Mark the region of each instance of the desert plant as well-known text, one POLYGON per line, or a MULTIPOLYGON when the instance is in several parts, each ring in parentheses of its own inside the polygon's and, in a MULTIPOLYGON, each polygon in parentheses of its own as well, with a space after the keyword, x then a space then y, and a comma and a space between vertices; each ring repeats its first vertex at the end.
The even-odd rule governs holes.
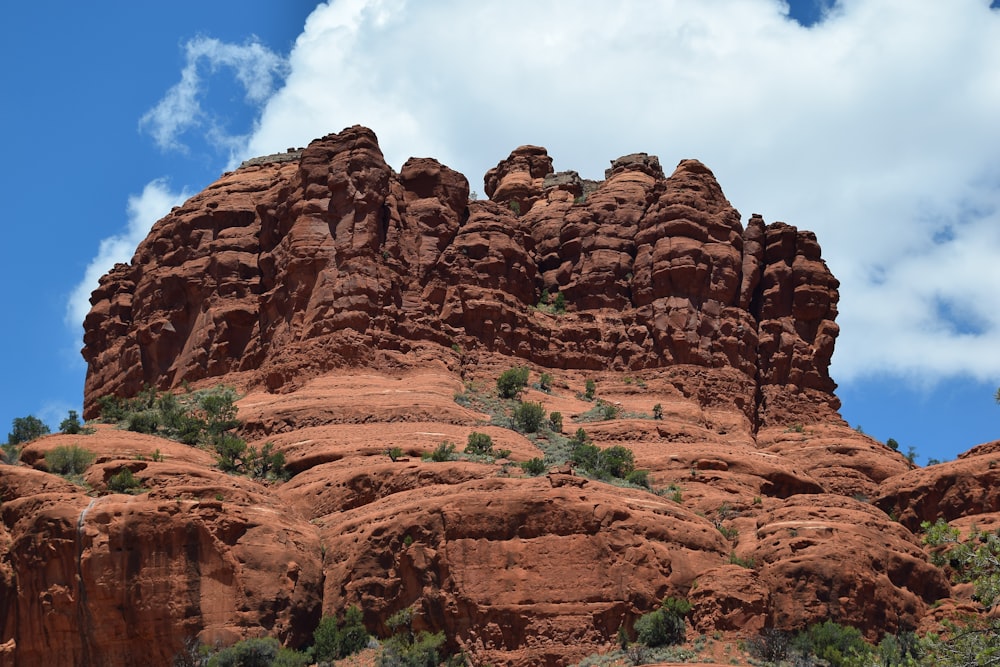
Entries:
POLYGON ((62 434, 80 434, 84 429, 84 428, 80 421, 78 413, 74 410, 70 410, 66 419, 62 420, 59 429, 62 434))
POLYGON ((501 398, 514 398, 527 386, 529 371, 527 367, 510 368, 503 372, 497 381, 498 392, 501 398))
POLYGON ((148 410, 138 412, 130 413, 127 418, 127 428, 129 431, 147 434, 155 434, 159 426, 159 415, 154 411, 148 410))
POLYGON ((114 493, 130 493, 135 490, 141 488, 141 482, 137 479, 129 468, 123 467, 116 473, 110 477, 107 483, 108 490, 114 493))
POLYGON ((519 465, 528 475, 535 476, 543 474, 546 469, 545 462, 540 458, 536 457, 522 462, 519 465))
POLYGON ((514 411, 514 420, 516 425, 523 431, 527 433, 533 433, 538 431, 545 417, 545 410, 541 403, 528 401, 519 404, 514 411))
POLYGON ((321 620, 313 635, 313 659, 318 662, 338 660, 361 651, 367 646, 369 636, 363 622, 363 616, 361 610, 355 606, 350 606, 346 611, 342 620, 332 616, 324 616, 321 620))
POLYGON ((562 412, 554 411, 549 414, 549 429, 555 433, 561 433, 563 426, 563 417, 561 413, 562 412))
POLYGON ((403 449, 397 446, 387 448, 386 453, 393 462, 395 462, 402 458, 404 454, 403 449))
POLYGON ((7 444, 11 446, 29 442, 51 432, 49 427, 36 417, 32 415, 27 416, 13 419, 12 424, 12 430, 7 437, 7 444))
MULTIPOLYGON (((208 659, 208 667, 271 667, 283 651, 279 641, 272 637, 245 639, 227 648, 223 649, 208 659)), ((286 656, 284 660, 289 660, 286 656)))
POLYGON ((509 203, 509 209, 513 212, 515 216, 520 216, 521 212, 521 207, 519 202, 515 200, 511 200, 509 203))
POLYGON ((625 479, 634 469, 634 456, 631 450, 621 445, 616 445, 602 450, 599 459, 599 465, 600 471, 604 472, 613 477, 625 479))
POLYGON ((464 451, 468 454, 481 455, 490 455, 494 452, 492 439, 490 435, 473 431, 469 434, 466 447, 464 451))
POLYGON ((566 310, 566 299, 563 293, 557 292, 554 297, 552 304, 554 312, 559 313, 564 313, 566 310))
POLYGON ((430 460, 437 462, 444 462, 454 460, 456 445, 450 441, 444 440, 429 455, 430 460))
POLYGON ((82 474, 95 458, 94 453, 76 445, 56 447, 46 453, 44 458, 49 471, 61 475, 75 475, 82 474))
POLYGON ((541 390, 547 392, 551 390, 553 379, 552 375, 546 372, 542 372, 540 376, 538 385, 541 390))
POLYGON ((661 404, 659 402, 653 406, 652 410, 654 419, 658 420, 662 420, 663 416, 663 409, 661 404))
POLYGON ((630 483, 642 487, 649 488, 648 471, 644 470, 633 470, 627 474, 625 479, 630 483))
POLYGON ((600 407, 602 416, 604 420, 611 420, 615 419, 619 415, 619 411, 618 407, 612 404, 608 403, 602 403, 600 407))
POLYGON ((832 667, 857 664, 859 660, 871 654, 871 647, 863 640, 861 632, 857 629, 849 626, 843 626, 830 620, 813 625, 806 630, 797 634, 791 641, 791 646, 805 656, 813 655, 832 667))
POLYGON ((592 379, 587 379, 585 383, 585 387, 584 398, 589 401, 594 400, 596 393, 596 382, 592 379))
POLYGON ((644 615, 637 619, 635 626, 639 641, 650 647, 679 644, 684 642, 686 632, 685 617, 691 612, 691 605, 683 598, 666 597, 663 601, 659 609, 644 615))
POLYGON ((245 461, 242 472, 255 479, 286 479, 284 454, 279 451, 274 451, 274 444, 269 442, 263 445, 259 451, 251 446, 247 448, 245 461))
POLYGON ((886 444, 889 448, 897 452, 899 448, 899 442, 893 438, 887 438, 886 444))

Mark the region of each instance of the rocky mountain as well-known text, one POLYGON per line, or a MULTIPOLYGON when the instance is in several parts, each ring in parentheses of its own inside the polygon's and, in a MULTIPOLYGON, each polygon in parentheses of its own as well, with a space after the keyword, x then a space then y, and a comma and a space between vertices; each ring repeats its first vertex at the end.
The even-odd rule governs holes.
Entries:
POLYGON ((753 215, 744 226, 707 166, 684 159, 668 177, 655 156, 636 154, 614 160, 600 183, 557 171, 542 147, 519 147, 484 176, 486 200, 471 198, 467 178, 430 158, 411 158, 398 174, 386 164, 371 130, 355 127, 313 141, 307 148, 247 162, 157 222, 129 265, 118 265, 102 279, 85 324, 85 416, 97 417, 102 396, 136 396, 146 385, 178 394, 223 383, 239 388, 240 435, 258 450, 270 442, 294 475, 282 483, 226 474, 206 449, 102 425, 92 434, 46 436, 25 447, 20 466, 0 466, 0 598, 3 664, 170 664, 189 638, 213 645, 267 633, 294 647, 308 641, 320 617, 360 605, 368 631, 385 636, 390 614, 413 607, 416 627, 445 632, 450 648, 465 651, 476 664, 563 665, 606 647, 669 594, 690 600, 692 632, 744 638, 768 627, 796 629, 828 618, 861 628, 869 638, 935 623, 938 609, 970 605, 969 593, 932 564, 917 532, 921 520, 1000 522, 996 447, 985 446, 954 462, 919 471, 900 454, 844 424, 828 369, 836 338, 837 286, 813 234, 753 215), (581 426, 597 447, 624 446, 648 475, 648 488, 559 473, 532 477, 513 464, 535 458, 564 459, 559 450, 581 426), (564 424, 533 434, 510 428, 495 382, 506 369, 528 367, 532 384, 520 397, 564 416, 564 424), (463 444, 473 431, 488 434, 506 456, 443 461, 420 459, 446 441, 463 444), (79 485, 49 472, 45 454, 71 444, 95 453, 79 485), (111 493, 108 482, 125 467, 136 476, 140 493, 111 493))

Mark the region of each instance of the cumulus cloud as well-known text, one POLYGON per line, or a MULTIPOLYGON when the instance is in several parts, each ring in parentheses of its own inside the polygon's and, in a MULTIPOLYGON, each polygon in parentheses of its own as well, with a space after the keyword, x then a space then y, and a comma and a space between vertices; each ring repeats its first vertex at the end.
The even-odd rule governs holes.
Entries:
POLYGON ((783 0, 671 0, 662 2, 580 3, 515 0, 504 2, 337 0, 316 8, 289 56, 286 84, 268 99, 242 156, 274 152, 359 122, 376 130, 389 163, 398 168, 409 155, 431 155, 468 175, 472 183, 518 144, 546 145, 557 167, 600 178, 610 159, 638 150, 658 154, 665 165, 693 156, 709 165, 744 218, 755 212, 817 232, 828 262, 841 281, 841 336, 833 374, 841 381, 888 373, 931 381, 954 374, 1000 380, 1000 233, 1000 86, 1000 13, 985 0, 915 3, 909 0, 817 0, 820 21, 806 28, 790 18, 783 0))
POLYGON ((254 39, 242 45, 226 43, 213 38, 201 37, 189 41, 185 45, 185 65, 181 73, 181 80, 171 88, 159 102, 140 119, 140 129, 149 132, 161 148, 182 151, 187 149, 181 137, 190 130, 199 129, 212 145, 230 151, 245 144, 246 136, 230 133, 220 119, 203 108, 202 99, 205 93, 206 78, 216 74, 221 67, 228 68, 243 90, 246 103, 257 108, 270 97, 285 71, 285 60, 254 39))
POLYGON ((123 233, 101 240, 96 256, 90 262, 81 281, 72 291, 67 301, 66 312, 66 324, 82 332, 80 328, 91 306, 89 301, 92 291, 98 287, 100 278, 117 263, 126 263, 130 261, 138 245, 146 236, 155 222, 169 212, 173 206, 183 203, 192 194, 185 191, 173 191, 164 179, 158 179, 147 183, 141 194, 129 196, 127 206, 128 223, 123 233))

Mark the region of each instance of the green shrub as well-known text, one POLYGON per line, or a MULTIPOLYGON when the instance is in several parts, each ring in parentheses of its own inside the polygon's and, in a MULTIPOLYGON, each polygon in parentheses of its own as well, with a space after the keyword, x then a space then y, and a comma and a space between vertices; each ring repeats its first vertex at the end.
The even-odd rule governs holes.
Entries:
POLYGON ((138 412, 130 413, 127 418, 127 428, 129 431, 147 434, 155 434, 159 427, 159 416, 155 411, 149 410, 138 412))
POLYGON ((546 372, 542 372, 540 376, 539 381, 539 388, 543 391, 549 392, 551 389, 553 381, 552 375, 546 372))
POLYGON ((208 663, 209 667, 269 667, 276 656, 281 644, 274 638, 268 637, 243 640, 218 652, 209 659, 208 663))
POLYGON ((805 631, 798 634, 791 640, 791 646, 804 655, 813 655, 833 667, 839 667, 857 663, 860 658, 870 655, 872 648, 863 640, 861 632, 857 629, 828 620, 822 623, 811 626, 805 631))
POLYGON ((454 443, 447 441, 442 441, 435 450, 432 451, 429 458, 433 461, 438 462, 444 462, 454 460, 456 446, 454 443))
POLYGON ((263 445, 259 452, 253 446, 247 447, 245 461, 241 471, 255 479, 284 479, 288 477, 285 468, 285 458, 283 453, 279 451, 274 451, 274 444, 269 442, 263 445))
POLYGON ((613 420, 618 416, 619 410, 615 405, 608 403, 604 403, 600 406, 601 410, 602 416, 604 420, 613 420))
POLYGON ((244 469, 246 462, 246 457, 247 443, 240 438, 232 434, 226 433, 222 433, 214 438, 213 445, 217 455, 217 463, 220 469, 226 472, 240 472, 244 469))
POLYGON ((514 216, 520 216, 521 212, 521 207, 519 202, 515 200, 511 200, 509 203, 509 207, 511 211, 516 215, 514 216))
POLYGON ((491 455, 493 452, 493 444, 491 436, 487 434, 476 432, 471 432, 468 437, 467 444, 464 451, 469 454, 482 455, 491 455))
POLYGON ((633 470, 627 474, 626 481, 637 486, 649 488, 648 471, 644 470, 633 470))
POLYGON ((403 457, 404 453, 402 448, 396 446, 389 448, 385 453, 390 457, 391 461, 395 462, 403 457))
POLYGON ((529 375, 529 371, 527 367, 509 369, 503 372, 497 381, 498 392, 501 398, 515 398, 527 385, 529 375))
POLYGON ((566 299, 563 293, 557 292, 553 300, 552 304, 554 312, 559 313, 564 313, 566 310, 566 299))
POLYGON ((515 423, 523 432, 530 433, 537 432, 545 418, 545 410, 541 403, 528 401, 520 403, 514 410, 514 419, 515 423))
POLYGON ((663 409, 661 404, 657 403, 652 407, 653 415, 654 419, 658 420, 662 420, 663 416, 663 409))
POLYGON ((592 379, 587 379, 585 385, 585 391, 584 396, 586 400, 590 401, 594 400, 596 393, 596 382, 592 379))
POLYGON ((554 411, 549 414, 549 428, 555 433, 561 433, 563 426, 563 417, 561 413, 562 412, 554 411))
POLYGON ((898 441, 893 438, 888 438, 885 444, 891 449, 898 452, 899 446, 898 441))
POLYGON ((83 429, 78 413, 74 410, 70 410, 66 419, 61 422, 59 428, 61 433, 66 434, 80 434, 83 429))
POLYGON ((543 459, 536 457, 522 462, 519 465, 528 475, 535 476, 541 475, 547 470, 543 459))
POLYGON ((314 633, 313 658, 317 662, 337 660, 359 652, 367 646, 369 635, 363 623, 363 614, 357 606, 351 606, 346 610, 343 620, 339 621, 336 617, 324 616, 314 633))
POLYGON ((49 427, 40 420, 32 415, 13 419, 12 424, 12 430, 7 437, 7 444, 11 446, 29 442, 49 433, 50 431, 49 427))
POLYGON ((684 642, 686 633, 685 618, 691 611, 691 606, 685 599, 669 597, 664 599, 660 609, 642 616, 636 621, 635 626, 639 641, 650 647, 679 644, 684 642))
POLYGON ((115 474, 110 477, 107 484, 108 490, 114 493, 129 493, 142 487, 141 482, 137 479, 129 468, 123 467, 115 474))
POLYGON ((621 445, 616 445, 601 451, 599 462, 600 469, 612 477, 621 478, 626 478, 634 469, 634 456, 631 450, 621 445))
POLYGON ((93 452, 75 445, 56 447, 46 453, 44 458, 49 471, 61 475, 75 475, 82 474, 95 458, 93 452))

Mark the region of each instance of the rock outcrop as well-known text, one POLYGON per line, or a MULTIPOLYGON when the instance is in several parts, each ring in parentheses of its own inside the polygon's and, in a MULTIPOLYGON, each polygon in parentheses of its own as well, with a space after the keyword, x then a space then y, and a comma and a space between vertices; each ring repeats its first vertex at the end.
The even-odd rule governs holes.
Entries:
POLYGON ((372 131, 355 127, 310 143, 298 160, 252 165, 227 175, 157 223, 129 265, 119 265, 102 280, 86 323, 84 356, 88 362, 85 415, 93 416, 99 395, 135 393, 146 384, 168 389, 187 381, 245 373, 244 383, 283 391, 332 368, 376 365, 383 350, 407 352, 422 346, 462 348, 466 366, 481 352, 511 356, 544 367, 629 371, 682 366, 739 370, 747 377, 744 391, 728 395, 755 424, 785 423, 789 413, 830 417, 838 406, 828 370, 836 334, 837 283, 823 262, 814 235, 781 223, 769 225, 754 215, 745 229, 709 169, 694 160, 683 160, 671 176, 665 176, 656 157, 639 154, 616 159, 599 185, 554 174, 551 159, 540 147, 520 147, 485 176, 490 201, 470 201, 467 179, 432 159, 410 159, 398 175, 385 163, 372 131), (533 308, 544 295, 565 297, 568 312, 558 316, 533 308))
POLYGON ((230 383, 240 388, 241 435, 255 448, 271 442, 294 475, 286 483, 263 482, 221 473, 210 451, 102 426, 93 435, 51 435, 25 447, 21 466, 0 466, 0 664, 170 664, 189 638, 211 644, 268 634, 295 648, 307 642, 320 617, 358 604, 370 632, 385 636, 390 614, 411 607, 416 629, 444 630, 450 649, 463 650, 478 664, 566 665, 610 644, 668 594, 690 599, 695 631, 744 638, 766 628, 795 629, 830 618, 861 627, 870 638, 923 623, 932 605, 955 594, 913 533, 922 518, 998 512, 992 468, 972 459, 921 477, 899 453, 846 427, 828 370, 836 335, 837 282, 823 262, 815 235, 754 215, 744 227, 707 166, 685 159, 668 177, 655 156, 639 153, 615 159, 600 183, 555 170, 544 148, 524 145, 484 178, 489 201, 471 200, 467 179, 431 158, 409 159, 397 175, 385 162, 372 131, 356 126, 288 154, 249 161, 158 221, 129 264, 118 265, 102 279, 85 324, 86 415, 95 416, 100 396, 132 396, 148 384, 168 391, 230 383), (650 489, 585 478, 567 468, 530 478, 515 463, 549 455, 581 426, 598 447, 624 446, 648 475, 650 489), (501 372, 517 364, 551 375, 546 390, 530 386, 522 396, 564 416, 562 431, 529 437, 508 427, 509 419, 480 412, 501 372), (489 434, 506 459, 420 460, 444 441, 464 443, 472 431, 489 434), (47 472, 45 454, 62 445, 83 446, 95 454, 79 485, 47 472), (109 492, 110 479, 127 467, 142 485, 133 495, 109 492), (583 393, 589 379, 609 413, 599 413, 583 393))

